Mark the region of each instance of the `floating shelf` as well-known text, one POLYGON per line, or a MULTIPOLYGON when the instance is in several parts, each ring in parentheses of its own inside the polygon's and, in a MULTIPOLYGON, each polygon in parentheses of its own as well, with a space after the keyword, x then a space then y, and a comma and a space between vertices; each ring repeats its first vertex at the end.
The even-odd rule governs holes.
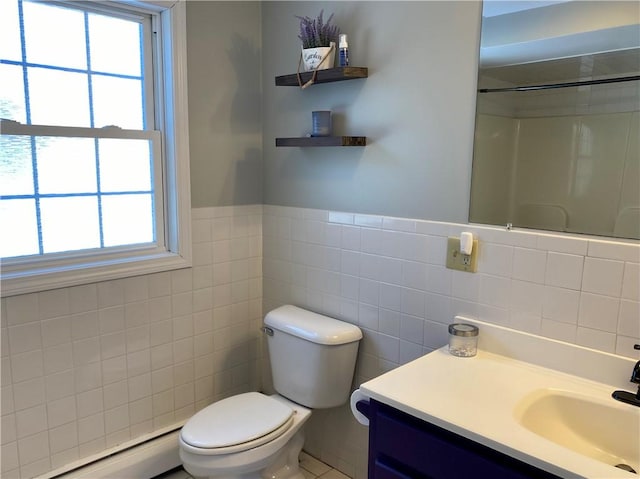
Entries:
MULTIPOLYGON (((364 67, 337 67, 324 70, 318 70, 314 84, 326 83, 364 78, 368 78, 368 68, 364 67)), ((299 87, 297 74, 291 74, 274 77, 276 86, 294 86, 299 87)), ((303 84, 312 78, 313 72, 301 72, 300 75, 303 84)))
POLYGON ((367 138, 362 136, 332 136, 330 137, 306 137, 284 138, 276 138, 276 147, 318 147, 347 146, 366 146, 367 142, 367 138))

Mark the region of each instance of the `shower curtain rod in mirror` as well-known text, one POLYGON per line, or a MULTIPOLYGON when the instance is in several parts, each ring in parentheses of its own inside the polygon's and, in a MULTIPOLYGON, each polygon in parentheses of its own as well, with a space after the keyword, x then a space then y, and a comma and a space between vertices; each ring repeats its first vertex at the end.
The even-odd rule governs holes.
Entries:
POLYGON ((481 88, 477 90, 480 93, 493 93, 506 92, 529 91, 553 89, 562 88, 614 83, 640 80, 640 75, 632 75, 634 76, 629 76, 613 78, 590 80, 549 84, 527 86, 523 86, 503 88, 481 88))

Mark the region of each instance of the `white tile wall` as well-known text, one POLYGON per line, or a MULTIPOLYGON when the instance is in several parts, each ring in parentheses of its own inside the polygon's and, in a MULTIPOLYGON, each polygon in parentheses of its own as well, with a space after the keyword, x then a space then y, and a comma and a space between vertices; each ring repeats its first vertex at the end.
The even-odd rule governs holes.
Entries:
MULTIPOLYGON (((505 231, 497 228, 275 206, 200 208, 193 211, 194 268, 6 298, 1 301, 2 375, 2 476, 9 478, 39 474, 183 419, 216 398, 259 387, 261 351, 258 333, 263 309, 289 302, 360 325, 365 334, 357 366, 357 384, 446 344, 448 324, 457 313, 606 351, 637 357, 632 345, 640 341, 640 248, 638 244, 522 231, 505 231), (472 230, 480 241, 478 274, 469 274, 445 269, 446 236, 459 234, 463 230, 472 230)), ((314 412, 308 428, 305 449, 351 477, 366 477, 367 430, 353 421, 348 407, 314 412)))
POLYGON ((259 384, 259 351, 258 330, 262 317, 262 205, 195 209, 192 213, 194 262, 193 268, 11 297, 2 299, 2 411, 2 467, 0 475, 4 478, 32 477, 184 419, 214 400, 238 392, 257 388, 259 384))
MULTIPOLYGON (((617 354, 640 358, 632 345, 640 342, 640 244, 636 242, 614 242, 596 238, 563 236, 531 231, 506 231, 499 228, 434 222, 264 205, 263 222, 265 310, 286 303, 292 303, 360 325, 364 333, 359 356, 355 384, 360 383, 445 344, 447 340, 447 324, 459 314, 617 354), (447 235, 458 236, 462 230, 472 230, 480 242, 478 272, 474 274, 448 270, 444 267, 447 235)), ((333 410, 313 412, 307 432, 306 450, 352 477, 366 478, 366 430, 352 419, 348 406, 333 410)))

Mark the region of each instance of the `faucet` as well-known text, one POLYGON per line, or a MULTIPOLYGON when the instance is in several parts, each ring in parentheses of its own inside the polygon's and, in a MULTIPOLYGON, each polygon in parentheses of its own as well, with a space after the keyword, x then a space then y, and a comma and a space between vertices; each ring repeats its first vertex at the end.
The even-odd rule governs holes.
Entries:
POLYGON ((625 403, 640 407, 640 361, 638 361, 633 368, 632 375, 631 374, 630 382, 638 385, 638 391, 636 394, 627 391, 617 390, 612 393, 612 397, 617 400, 621 401, 625 403))

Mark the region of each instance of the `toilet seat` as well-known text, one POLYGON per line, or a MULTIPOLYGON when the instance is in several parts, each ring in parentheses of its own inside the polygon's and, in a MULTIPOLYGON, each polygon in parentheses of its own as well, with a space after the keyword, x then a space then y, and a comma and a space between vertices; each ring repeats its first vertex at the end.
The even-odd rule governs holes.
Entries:
POLYGON ((195 414, 183 427, 180 434, 181 441, 186 448, 195 454, 211 455, 228 454, 244 451, 264 444, 278 437, 290 428, 293 422, 294 410, 286 404, 271 397, 255 392, 250 392, 227 398, 212 404, 195 414))

